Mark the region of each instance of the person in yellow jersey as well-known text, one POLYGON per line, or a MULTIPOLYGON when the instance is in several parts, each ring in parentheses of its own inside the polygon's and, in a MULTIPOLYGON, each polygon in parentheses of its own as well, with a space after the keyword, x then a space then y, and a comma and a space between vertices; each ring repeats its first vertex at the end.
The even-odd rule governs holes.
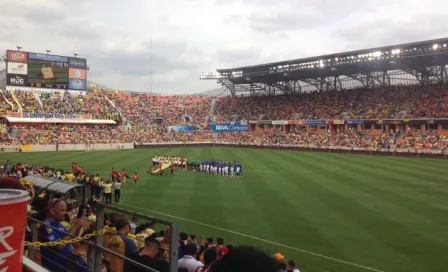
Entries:
POLYGON ((68 173, 67 176, 66 180, 67 180, 72 183, 74 182, 75 177, 73 173, 68 173))
POLYGON ((99 198, 101 194, 101 188, 102 190, 100 183, 100 178, 98 173, 93 179, 94 194, 95 198, 99 198))
POLYGON ((145 240, 147 236, 148 238, 148 234, 146 234, 146 226, 143 224, 142 224, 138 226, 137 227, 135 231, 136 235, 135 233, 137 244, 137 250, 139 250, 145 246, 145 240))
POLYGON ((105 184, 104 185, 105 202, 107 204, 111 204, 112 192, 112 184, 110 180, 107 180, 105 184))
MULTIPOLYGON (((115 226, 116 226, 117 233, 109 240, 108 245, 108 249, 120 255, 124 255, 125 257, 129 257, 137 252, 136 244, 133 240, 127 237, 130 231, 130 225, 126 218, 119 218, 116 222, 115 226)), ((122 259, 115 256, 111 256, 107 259, 110 261, 110 267, 112 271, 117 272, 122 272, 124 267, 123 266, 124 263, 122 259)))

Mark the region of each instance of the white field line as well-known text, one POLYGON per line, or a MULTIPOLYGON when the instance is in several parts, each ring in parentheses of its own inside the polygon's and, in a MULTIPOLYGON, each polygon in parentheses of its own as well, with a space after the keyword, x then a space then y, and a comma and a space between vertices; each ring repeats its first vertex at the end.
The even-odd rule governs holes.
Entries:
POLYGON ((230 233, 252 239, 289 249, 319 257, 336 262, 341 263, 366 270, 370 271, 379 272, 384 272, 384 271, 365 266, 358 264, 324 255, 306 250, 290 246, 260 238, 242 233, 235 231, 227 229, 196 221, 160 212, 139 207, 119 202, 119 205, 122 205, 160 215, 171 218, 210 228, 230 233))

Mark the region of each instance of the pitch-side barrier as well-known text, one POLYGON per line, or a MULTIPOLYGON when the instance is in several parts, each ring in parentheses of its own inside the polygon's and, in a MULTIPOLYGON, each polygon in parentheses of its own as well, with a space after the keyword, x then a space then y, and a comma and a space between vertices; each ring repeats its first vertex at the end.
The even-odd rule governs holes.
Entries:
POLYGON ((170 143, 150 143, 136 144, 134 148, 164 148, 187 147, 228 147, 239 148, 260 149, 283 150, 303 151, 310 152, 323 152, 332 153, 351 154, 374 155, 386 156, 407 157, 425 158, 448 159, 448 150, 444 152, 433 150, 424 150, 404 149, 377 149, 373 150, 357 148, 341 147, 314 147, 308 146, 308 147, 293 145, 255 145, 231 143, 222 143, 200 142, 185 143, 177 142, 172 142, 170 143))

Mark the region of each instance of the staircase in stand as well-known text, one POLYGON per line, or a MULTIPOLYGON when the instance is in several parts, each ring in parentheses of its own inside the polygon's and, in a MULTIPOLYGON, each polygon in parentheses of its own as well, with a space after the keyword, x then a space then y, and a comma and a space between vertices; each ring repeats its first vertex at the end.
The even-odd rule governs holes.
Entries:
POLYGON ((43 103, 41 99, 40 98, 39 94, 35 91, 33 90, 32 92, 34 96, 34 97, 38 103, 41 109, 43 110, 43 103))
POLYGON ((21 113, 23 112, 23 109, 19 101, 15 95, 14 91, 11 90, 10 93, 13 99, 17 105, 18 107, 18 112, 21 113))
POLYGON ((113 104, 113 101, 109 99, 105 94, 103 97, 118 111, 119 115, 124 122, 125 124, 126 120, 123 116, 121 111, 115 104, 114 102, 113 104))

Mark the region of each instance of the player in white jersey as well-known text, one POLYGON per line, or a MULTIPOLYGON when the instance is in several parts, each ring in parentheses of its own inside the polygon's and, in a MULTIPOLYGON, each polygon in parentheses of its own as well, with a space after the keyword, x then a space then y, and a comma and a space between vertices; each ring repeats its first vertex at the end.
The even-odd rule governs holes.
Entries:
POLYGON ((234 177, 234 167, 232 166, 230 166, 230 176, 233 177, 234 177))
POLYGON ((240 166, 237 166, 236 169, 236 176, 238 176, 239 178, 240 174, 240 166))
POLYGON ((224 168, 224 175, 227 176, 228 176, 229 172, 228 174, 229 168, 227 164, 224 168))
POLYGON ((203 166, 202 162, 199 166, 200 171, 202 174, 203 170, 203 166))

